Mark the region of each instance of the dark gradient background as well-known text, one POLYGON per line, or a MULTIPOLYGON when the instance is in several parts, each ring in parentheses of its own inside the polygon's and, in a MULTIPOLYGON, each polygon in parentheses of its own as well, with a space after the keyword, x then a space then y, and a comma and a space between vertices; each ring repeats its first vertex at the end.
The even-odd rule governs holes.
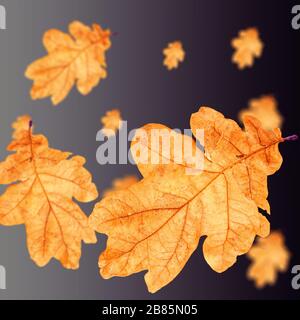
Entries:
MULTIPOLYGON (((276 96, 285 119, 283 130, 285 136, 299 132, 299 64, 300 54, 296 45, 300 39, 300 32, 291 29, 291 8, 297 1, 237 0, 21 0, 0 0, 7 10, 7 31, 0 30, 0 160, 7 155, 5 148, 10 141, 12 121, 19 115, 29 113, 34 119, 36 132, 45 133, 53 147, 83 155, 87 158, 87 167, 93 174, 94 180, 101 190, 110 186, 112 179, 131 173, 138 173, 136 167, 129 165, 101 166, 96 163, 96 133, 100 127, 99 119, 111 108, 120 108, 130 130, 151 122, 160 122, 174 128, 189 128, 189 117, 201 104, 212 106, 231 118, 236 119, 238 111, 245 106, 250 98, 270 93, 276 96), (50 28, 56 28, 66 31, 69 22, 76 19, 88 24, 96 22, 118 34, 112 38, 113 44, 107 56, 109 77, 84 98, 75 89, 61 105, 53 107, 49 100, 30 101, 29 92, 32 83, 23 76, 24 70, 29 63, 45 54, 41 41, 43 33, 50 28), (257 26, 266 45, 262 58, 256 61, 254 67, 241 72, 231 62, 232 50, 229 43, 241 28, 257 26), (181 40, 187 53, 185 61, 177 71, 169 72, 162 66, 162 50, 167 43, 176 40, 181 40)), ((0 299, 179 299, 296 299, 300 297, 300 291, 294 291, 291 287, 291 273, 281 274, 275 286, 258 291, 245 275, 249 262, 245 256, 240 257, 235 265, 223 274, 216 274, 203 259, 201 239, 199 247, 178 277, 169 285, 153 295, 147 292, 142 273, 129 277, 104 280, 99 277, 97 263, 99 253, 105 248, 106 237, 99 235, 97 245, 84 245, 80 269, 76 271, 64 270, 58 262, 54 261, 44 268, 37 268, 28 256, 24 226, 0 227, 0 264, 7 268, 7 291, 0 291, 0 299)), ((300 264, 299 143, 287 143, 281 146, 284 162, 281 171, 269 179, 270 200, 272 211, 270 219, 272 228, 282 230, 286 237, 287 245, 293 254, 291 265, 300 264)), ((90 214, 93 207, 92 203, 82 207, 90 214)))

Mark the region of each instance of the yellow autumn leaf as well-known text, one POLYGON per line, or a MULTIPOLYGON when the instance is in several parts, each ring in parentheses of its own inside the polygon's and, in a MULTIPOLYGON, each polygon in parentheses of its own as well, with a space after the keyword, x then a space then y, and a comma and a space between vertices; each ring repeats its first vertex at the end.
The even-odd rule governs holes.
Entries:
POLYGON ((128 188, 139 181, 137 177, 133 175, 128 175, 122 178, 115 179, 112 184, 112 188, 110 189, 105 190, 103 197, 105 197, 112 193, 113 191, 117 191, 124 190, 128 188))
POLYGON ((254 246, 250 250, 247 255, 252 261, 247 273, 247 277, 252 280, 254 280, 257 287, 261 288, 267 285, 267 284, 272 285, 276 283, 277 277, 278 272, 285 272, 287 269, 289 264, 290 256, 289 250, 287 248, 284 243, 285 241, 284 237, 282 233, 278 231, 273 231, 268 237, 264 239, 260 238, 254 246))
POLYGON ((59 150, 49 148, 47 138, 42 135, 33 134, 32 122, 29 116, 22 116, 17 119, 13 126, 14 130, 12 142, 8 146, 7 150, 15 153, 8 156, 0 165, 0 184, 8 185, 5 191, 0 197, 0 225, 11 226, 24 224, 26 228, 28 250, 31 257, 38 266, 44 266, 53 258, 59 260, 65 268, 72 269, 78 268, 81 254, 81 241, 88 243, 95 243, 96 239, 94 231, 89 226, 87 217, 80 208, 72 199, 82 202, 88 202, 96 199, 98 194, 95 186, 92 182, 91 174, 84 168, 85 158, 78 156, 73 156, 68 152, 63 152, 59 150))
MULTIPOLYGON (((100 255, 99 264, 101 275, 105 278, 116 276, 122 277, 146 270, 145 280, 150 292, 155 292, 172 281, 181 271, 196 248, 202 236, 206 236, 203 247, 204 256, 209 265, 217 272, 223 272, 234 264, 238 256, 248 252, 256 235, 265 236, 269 235, 269 221, 258 211, 258 207, 269 209, 267 198, 267 176, 276 172, 281 165, 282 159, 278 149, 278 144, 284 141, 279 130, 265 131, 258 120, 252 117, 244 117, 245 132, 233 120, 227 119, 220 113, 210 108, 203 107, 191 117, 191 127, 195 137, 198 129, 204 129, 205 143, 204 166, 203 171, 189 175, 186 170, 191 168, 186 158, 180 163, 175 162, 175 153, 170 152, 169 163, 149 163, 137 162, 138 167, 144 178, 125 190, 112 192, 96 205, 90 219, 90 224, 96 231, 109 235, 106 250, 100 255)), ((163 129, 165 133, 172 130, 162 125, 150 124, 142 128, 150 139, 154 128, 163 129)), ((182 141, 190 141, 195 151, 197 147, 192 137, 184 136, 182 141)), ((132 144, 134 158, 138 160, 137 141, 132 144)), ((161 145, 156 149, 150 150, 161 158, 161 145)), ((148 140, 147 149, 151 148, 152 143, 148 140)), ((174 137, 178 138, 179 133, 175 133, 174 137)), ((294 136, 286 140, 294 140, 294 136)), ((141 146, 144 140, 140 138, 141 146)))
POLYGON ((261 57, 263 50, 264 45, 259 35, 259 31, 255 28, 248 28, 248 29, 240 31, 238 37, 232 40, 231 44, 235 51, 232 58, 232 62, 237 64, 239 69, 243 69, 247 67, 252 67, 254 63, 254 59, 261 57))
POLYGON ((55 106, 64 100, 76 83, 79 92, 84 95, 89 94, 94 87, 97 86, 101 79, 105 79, 107 75, 106 66, 106 58, 105 54, 111 45, 110 36, 111 34, 109 30, 103 30, 98 24, 93 24, 91 28, 77 21, 73 21, 69 26, 69 31, 70 35, 55 29, 51 29, 44 34, 43 43, 48 53, 46 56, 32 63, 27 69, 25 73, 26 77, 34 81, 31 91, 31 97, 35 100, 50 97, 55 106))
POLYGON ((239 114, 239 118, 242 123, 242 117, 249 115, 255 117, 260 120, 261 124, 266 130, 270 130, 281 127, 283 119, 278 109, 278 104, 276 100, 273 96, 269 95, 265 95, 257 99, 250 100, 248 109, 242 110, 239 114))
POLYGON ((183 62, 185 57, 185 52, 183 48, 182 43, 179 41, 174 41, 176 42, 169 43, 167 48, 163 49, 163 53, 165 57, 163 64, 167 67, 168 70, 170 70, 178 68, 180 62, 183 62))
POLYGON ((122 122, 122 119, 120 111, 116 109, 114 109, 109 111, 108 111, 105 116, 101 118, 101 121, 103 125, 103 129, 102 130, 105 135, 110 136, 115 135, 117 131, 121 129, 122 122))

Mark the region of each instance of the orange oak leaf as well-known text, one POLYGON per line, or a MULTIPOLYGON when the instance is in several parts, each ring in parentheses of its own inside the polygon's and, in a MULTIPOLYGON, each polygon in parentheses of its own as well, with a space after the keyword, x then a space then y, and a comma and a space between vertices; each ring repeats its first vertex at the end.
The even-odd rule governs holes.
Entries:
POLYGON ((260 238, 254 246, 250 250, 247 255, 252 261, 247 273, 247 277, 252 280, 254 280, 257 288, 262 288, 268 284, 273 285, 277 281, 277 272, 285 272, 288 268, 290 257, 291 256, 287 248, 284 243, 285 241, 284 237, 282 233, 278 231, 273 231, 268 237, 264 239, 260 238))
POLYGON ((112 193, 112 192, 117 191, 124 190, 128 188, 139 181, 137 177, 133 175, 128 175, 122 178, 115 179, 112 184, 112 188, 110 189, 105 190, 104 194, 102 195, 105 197, 112 193))
POLYGON ((238 37, 233 39, 231 43, 232 47, 235 49, 235 53, 234 53, 232 58, 232 62, 237 64, 239 69, 244 69, 244 68, 253 66, 254 62, 254 58, 259 58, 262 54, 264 45, 262 41, 259 36, 259 31, 255 28, 248 28, 248 29, 240 31, 238 37))
POLYGON ((269 95, 265 95, 257 99, 250 100, 248 109, 242 110, 239 114, 239 118, 242 123, 242 118, 246 115, 250 115, 259 119, 262 125, 266 130, 270 130, 281 127, 283 119, 278 109, 278 104, 276 100, 273 96, 269 95))
MULTIPOLYGON (((295 136, 283 139, 279 130, 265 131, 258 120, 249 116, 244 118, 245 132, 233 120, 227 119, 220 113, 210 108, 203 107, 191 117, 191 126, 193 133, 197 137, 197 129, 204 129, 205 141, 204 166, 202 171, 187 175, 187 169, 193 169, 187 157, 180 163, 176 161, 176 152, 170 152, 169 162, 153 163, 146 164, 147 156, 140 162, 136 161, 139 169, 144 178, 125 190, 112 192, 96 205, 90 219, 90 225, 97 231, 108 235, 107 249, 100 255, 99 264, 101 275, 105 278, 116 276, 124 277, 147 269, 145 280, 150 292, 155 292, 172 281, 180 272, 197 247, 201 237, 206 236, 203 247, 204 256, 209 265, 217 272, 223 272, 234 264, 238 256, 248 252, 256 235, 265 236, 269 235, 269 221, 258 211, 258 207, 269 208, 267 200, 267 176, 276 172, 281 165, 282 159, 278 149, 278 144, 286 140, 295 140, 295 136)), ((148 141, 146 149, 144 144, 145 138, 134 140, 132 146, 134 159, 138 159, 138 143, 142 154, 153 145, 148 141)), ((142 128, 148 137, 152 136, 153 129, 162 129, 164 133, 173 131, 163 125, 149 124, 142 128)), ((166 156, 161 154, 162 146, 150 150, 161 159, 166 160, 166 156)), ((183 136, 181 141, 190 142, 194 149, 198 148, 192 137, 183 136)), ((177 138, 181 135, 177 131, 173 137, 177 138)), ((175 144, 177 149, 181 149, 182 145, 175 144)), ((171 148, 175 145, 172 139, 171 148)))
POLYGON ((25 73, 26 77, 34 81, 31 91, 31 96, 33 100, 45 98, 50 96, 53 104, 56 105, 63 101, 76 83, 79 92, 84 95, 89 94, 94 87, 97 86, 101 79, 105 79, 107 75, 106 66, 106 58, 105 54, 111 45, 110 36, 111 34, 109 30, 103 30, 98 24, 93 24, 91 28, 77 21, 73 21, 69 26, 69 31, 70 35, 55 29, 51 29, 44 34, 43 43, 48 53, 48 55, 32 63, 27 69, 25 73))
POLYGON ((179 41, 174 41, 176 42, 169 43, 167 48, 163 49, 163 53, 165 57, 163 64, 167 67, 168 70, 170 70, 178 68, 180 62, 183 62, 185 57, 185 52, 183 48, 182 43, 179 41))
POLYGON ((121 113, 118 109, 115 109, 108 111, 105 116, 101 118, 101 121, 103 125, 103 129, 102 130, 105 135, 110 136, 115 135, 118 130, 121 129, 122 121, 121 113))
POLYGON ((72 199, 82 202, 88 202, 96 199, 98 194, 96 187, 92 182, 91 174, 84 168, 85 158, 78 156, 71 156, 71 153, 49 148, 47 138, 42 135, 33 134, 32 120, 28 115, 17 118, 13 125, 14 131, 12 141, 6 150, 14 152, 0 163, 0 184, 8 185, 5 192, 0 196, 0 225, 10 226, 24 224, 26 228, 27 240, 27 246, 31 257, 38 266, 44 266, 53 258, 59 260, 65 268, 72 269, 78 268, 81 254, 81 241, 88 243, 95 243, 96 239, 94 231, 89 226, 87 217, 80 208, 72 199))

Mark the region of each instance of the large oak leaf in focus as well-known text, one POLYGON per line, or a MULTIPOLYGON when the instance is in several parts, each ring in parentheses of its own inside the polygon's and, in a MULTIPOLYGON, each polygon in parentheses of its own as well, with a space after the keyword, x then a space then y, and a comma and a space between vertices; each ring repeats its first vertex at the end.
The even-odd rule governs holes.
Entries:
MULTIPOLYGON (((267 199, 267 176, 272 174, 281 167, 282 159, 278 149, 278 144, 283 141, 280 130, 267 131, 262 128, 259 121, 252 117, 244 117, 245 132, 235 122, 226 118, 220 113, 210 108, 203 107, 191 117, 191 127, 195 137, 198 129, 204 129, 205 141, 204 167, 202 171, 194 174, 187 174, 187 169, 193 169, 185 157, 180 164, 175 161, 174 152, 170 153, 169 163, 162 162, 158 164, 136 163, 144 179, 124 190, 112 192, 96 205, 90 219, 90 224, 97 231, 108 235, 107 249, 100 255, 99 264, 101 275, 105 278, 116 276, 127 276, 147 269, 145 280, 150 292, 155 292, 172 281, 180 272, 198 245, 200 237, 206 236, 203 246, 204 257, 214 271, 223 272, 236 262, 237 256, 247 253, 251 247, 256 235, 264 237, 269 234, 269 221, 258 211, 258 207, 269 210, 267 199)), ((152 129, 172 130, 162 125, 150 124, 142 128, 150 138, 152 129)), ((197 148, 195 141, 190 136, 182 136, 183 140, 197 148)), ((160 147, 156 150, 150 150, 162 158, 160 147)), ((132 150, 136 149, 137 140, 132 143, 132 150)), ((150 149, 151 143, 148 138, 148 145, 143 147, 150 149)), ((138 152, 132 156, 137 159, 138 152)), ((143 145, 143 139, 139 142, 143 145)), ((171 150, 174 145, 172 141, 171 150)))
POLYGON ((26 77, 34 81, 31 91, 31 96, 33 100, 45 98, 50 96, 54 105, 58 104, 64 100, 76 83, 79 92, 84 95, 89 94, 94 87, 97 86, 101 79, 105 79, 107 75, 106 66, 106 58, 105 54, 111 45, 110 36, 111 34, 109 30, 104 30, 97 24, 93 24, 92 28, 74 20, 69 26, 69 31, 70 35, 62 32, 60 30, 52 29, 46 32, 43 39, 43 43, 48 53, 48 55, 32 63, 27 69, 25 73, 26 77))
POLYGON ((82 202, 88 202, 96 199, 98 194, 95 186, 92 182, 91 174, 84 168, 85 158, 78 156, 73 156, 68 152, 63 152, 59 150, 49 148, 47 138, 42 135, 35 135, 32 131, 32 123, 29 116, 21 116, 13 125, 14 130, 13 140, 8 147, 8 151, 15 152, 0 163, 0 184, 9 185, 3 195, 0 196, 0 224, 10 226, 24 224, 26 228, 28 250, 31 257, 38 266, 44 266, 53 258, 59 260, 65 268, 72 269, 78 268, 81 255, 81 241, 88 243, 96 243, 96 238, 94 232, 89 226, 87 217, 73 199, 82 202))

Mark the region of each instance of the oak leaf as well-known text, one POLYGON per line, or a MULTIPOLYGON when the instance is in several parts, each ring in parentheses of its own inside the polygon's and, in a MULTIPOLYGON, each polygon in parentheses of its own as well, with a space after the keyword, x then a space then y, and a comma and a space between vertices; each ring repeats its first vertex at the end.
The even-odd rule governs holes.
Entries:
POLYGON ((111 136, 116 134, 117 131, 121 129, 122 121, 121 113, 118 109, 114 109, 109 111, 107 111, 105 116, 101 118, 101 121, 103 125, 103 130, 102 128, 103 133, 107 136, 111 136))
MULTIPOLYGON (((227 119, 220 113, 210 108, 203 107, 191 117, 191 127, 194 134, 199 129, 204 129, 205 139, 204 170, 193 175, 186 174, 186 168, 190 169, 189 161, 175 162, 174 153, 170 153, 169 164, 136 163, 144 178, 139 182, 124 190, 111 193, 96 205, 90 219, 90 224, 97 231, 108 235, 107 249, 100 255, 99 264, 101 275, 105 278, 116 276, 127 276, 147 269, 145 280, 150 292, 155 292, 173 280, 180 272, 196 248, 201 237, 206 236, 203 247, 204 256, 209 265, 217 272, 223 272, 234 264, 238 256, 249 251, 256 235, 265 236, 269 235, 269 221, 258 211, 258 207, 269 208, 267 200, 267 176, 276 172, 281 165, 282 159, 278 149, 278 144, 284 141, 279 130, 267 131, 262 128, 260 122, 252 117, 244 117, 245 132, 234 121, 227 119)), ((153 128, 172 130, 162 125, 150 124, 142 128, 150 138, 153 128)), ((192 137, 184 136, 182 140, 190 140, 194 148, 198 148, 192 137)), ((131 147, 136 148, 136 140, 131 147)), ((148 142, 147 149, 152 145, 148 142)), ((159 148, 152 152, 159 152, 159 148)))
POLYGON ((262 238, 258 239, 257 243, 251 248, 247 255, 252 261, 247 273, 247 277, 252 280, 254 280, 257 287, 261 288, 268 284, 273 285, 276 281, 278 272, 285 272, 287 269, 289 264, 290 256, 289 250, 287 248, 284 243, 285 241, 284 237, 282 233, 278 231, 273 231, 268 237, 264 239, 262 238))
POLYGON ((183 48, 182 43, 179 41, 174 41, 176 42, 169 43, 167 48, 163 49, 163 53, 165 57, 163 64, 167 67, 168 70, 170 70, 178 68, 180 62, 183 62, 185 57, 185 52, 183 48))
POLYGON ((238 37, 232 40, 231 44, 235 51, 232 58, 232 62, 237 64, 239 69, 244 69, 244 68, 253 66, 255 58, 261 57, 263 50, 264 45, 262 41, 259 36, 259 31, 255 28, 248 28, 248 29, 240 31, 238 37))
POLYGON ((84 168, 85 158, 78 156, 71 156, 71 153, 49 148, 47 138, 42 135, 33 134, 32 122, 30 116, 23 116, 18 118, 14 124, 13 140, 6 149, 15 153, 8 156, 0 165, 0 184, 9 185, 0 197, 0 225, 11 226, 24 224, 26 228, 28 250, 31 257, 38 266, 44 266, 53 258, 59 260, 65 268, 72 269, 78 268, 81 254, 81 241, 88 243, 96 243, 95 232, 89 226, 87 217, 80 208, 72 199, 74 198, 81 202, 88 202, 97 198, 97 190, 91 179, 91 174, 84 168))
POLYGON ((34 81, 31 91, 31 96, 33 100, 45 98, 50 96, 53 104, 56 105, 63 101, 76 83, 79 92, 84 95, 89 94, 94 87, 97 86, 101 79, 105 79, 107 75, 106 66, 106 58, 105 54, 111 45, 110 36, 111 34, 109 30, 104 30, 97 24, 93 24, 91 28, 77 21, 73 21, 69 26, 69 31, 70 35, 55 29, 51 29, 44 34, 43 43, 48 53, 48 55, 32 63, 27 69, 25 73, 26 77, 34 81))
POLYGON ((120 178, 115 179, 112 184, 112 188, 105 190, 104 194, 103 192, 103 197, 105 197, 112 193, 112 192, 117 191, 124 190, 128 188, 139 181, 137 177, 133 175, 127 175, 127 176, 120 178))
POLYGON ((278 104, 275 98, 271 95, 267 95, 259 98, 250 100, 248 109, 242 110, 239 114, 239 118, 242 123, 242 119, 245 115, 249 115, 258 118, 262 125, 266 130, 270 130, 281 127, 283 119, 278 109, 278 104))

